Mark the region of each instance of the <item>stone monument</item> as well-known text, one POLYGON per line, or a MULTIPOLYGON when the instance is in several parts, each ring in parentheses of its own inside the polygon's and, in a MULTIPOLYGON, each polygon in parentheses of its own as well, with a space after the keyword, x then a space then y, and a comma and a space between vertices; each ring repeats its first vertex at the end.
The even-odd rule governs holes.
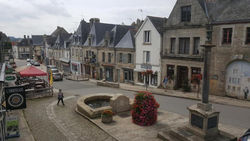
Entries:
POLYGON ((128 111, 131 109, 130 102, 129 98, 128 97, 121 94, 118 94, 116 95, 110 99, 110 105, 112 108, 112 110, 114 113, 118 113, 128 111))

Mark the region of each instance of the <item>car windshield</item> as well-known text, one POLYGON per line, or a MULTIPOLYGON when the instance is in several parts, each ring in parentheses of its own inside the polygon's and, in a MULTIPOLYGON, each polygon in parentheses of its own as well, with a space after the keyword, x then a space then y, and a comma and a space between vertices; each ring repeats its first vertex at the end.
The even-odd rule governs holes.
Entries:
POLYGON ((56 69, 54 69, 53 68, 52 73, 58 73, 60 72, 56 69))

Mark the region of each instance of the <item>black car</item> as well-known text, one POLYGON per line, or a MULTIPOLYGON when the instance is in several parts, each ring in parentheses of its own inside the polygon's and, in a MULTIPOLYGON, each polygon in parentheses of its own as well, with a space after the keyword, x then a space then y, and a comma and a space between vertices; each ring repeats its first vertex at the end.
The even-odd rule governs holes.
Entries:
POLYGON ((250 141, 250 129, 248 129, 242 137, 240 137, 238 141, 250 141))

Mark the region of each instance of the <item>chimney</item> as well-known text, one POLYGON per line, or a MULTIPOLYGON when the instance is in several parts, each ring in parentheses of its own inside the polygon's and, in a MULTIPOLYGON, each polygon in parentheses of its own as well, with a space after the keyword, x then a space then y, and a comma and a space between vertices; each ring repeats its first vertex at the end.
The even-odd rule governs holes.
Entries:
POLYGON ((98 18, 92 18, 89 20, 90 26, 91 28, 93 24, 96 23, 100 23, 100 19, 98 18))
POLYGON ((29 46, 31 42, 30 41, 29 35, 27 35, 27 40, 29 46))
POLYGON ((105 39, 108 40, 110 39, 110 32, 109 31, 105 31, 105 39))

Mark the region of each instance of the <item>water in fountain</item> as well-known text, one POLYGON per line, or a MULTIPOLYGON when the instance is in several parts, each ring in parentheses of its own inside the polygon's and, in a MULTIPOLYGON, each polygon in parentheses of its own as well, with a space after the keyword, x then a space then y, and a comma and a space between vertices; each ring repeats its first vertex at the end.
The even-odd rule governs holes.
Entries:
POLYGON ((88 101, 86 104, 92 108, 94 109, 106 106, 109 106, 110 105, 109 101, 111 100, 103 99, 101 100, 96 100, 88 101))

